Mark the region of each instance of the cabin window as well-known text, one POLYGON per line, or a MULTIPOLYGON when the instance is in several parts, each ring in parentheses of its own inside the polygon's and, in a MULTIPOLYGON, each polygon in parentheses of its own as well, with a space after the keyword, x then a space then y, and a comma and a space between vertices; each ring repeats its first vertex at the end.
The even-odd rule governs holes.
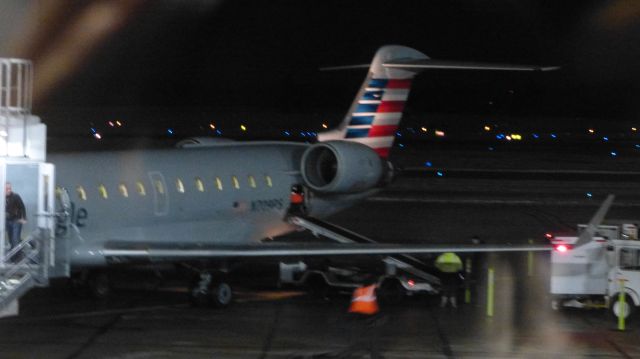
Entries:
POLYGON ((98 186, 98 190, 100 195, 103 199, 108 199, 108 193, 106 187, 102 184, 98 186))
POLYGON ((269 175, 265 175, 265 181, 268 187, 273 187, 273 185, 271 177, 269 175))
POLYGON ((232 180, 233 186, 235 189, 239 189, 240 187, 240 185, 237 177, 236 176, 232 176, 232 180))
POLYGON ((196 177, 195 180, 195 184, 196 188, 199 192, 203 192, 205 191, 204 184, 201 178, 200 177, 196 177))
POLYGON ((128 198, 128 190, 125 184, 124 183, 120 183, 118 187, 120 193, 123 197, 128 198))
POLYGON ((179 177, 176 181, 176 189, 179 193, 183 193, 185 192, 185 188, 183 183, 181 179, 179 177))
POLYGON ((619 267, 624 270, 632 270, 636 271, 640 270, 640 250, 633 248, 622 248, 620 250, 619 267))
POLYGON ((155 180, 154 183, 156 190, 158 194, 162 195, 166 192, 165 191, 162 181, 158 180, 155 180))
POLYGON ((86 201, 87 199, 87 197, 85 189, 81 186, 77 186, 76 189, 77 194, 79 199, 86 201))
POLYGON ((216 177, 215 180, 216 184, 216 188, 220 191, 224 190, 223 189, 223 185, 222 180, 218 177, 216 177))
POLYGON ((145 186, 144 185, 141 181, 137 181, 136 184, 136 190, 140 196, 145 196, 146 194, 145 186))
POLYGON ((252 188, 256 188, 256 183, 255 178, 251 175, 249 175, 248 178, 248 182, 250 187, 252 188))

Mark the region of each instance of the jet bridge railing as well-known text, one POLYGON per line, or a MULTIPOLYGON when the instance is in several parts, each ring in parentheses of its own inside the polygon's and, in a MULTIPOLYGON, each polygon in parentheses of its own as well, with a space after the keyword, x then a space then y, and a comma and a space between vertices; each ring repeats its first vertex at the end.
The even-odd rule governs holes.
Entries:
POLYGON ((39 228, 34 231, 16 247, 12 249, 2 256, 0 263, 0 311, 14 300, 18 298, 34 286, 44 286, 48 285, 48 276, 50 257, 48 229, 43 228, 39 228))

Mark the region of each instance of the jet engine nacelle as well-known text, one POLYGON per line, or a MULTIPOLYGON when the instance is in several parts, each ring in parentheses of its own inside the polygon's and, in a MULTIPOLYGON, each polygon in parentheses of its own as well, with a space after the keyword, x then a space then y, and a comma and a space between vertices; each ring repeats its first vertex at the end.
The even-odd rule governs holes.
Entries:
POLYGON ((324 193, 348 193, 361 192, 376 187, 390 178, 390 167, 373 149, 360 143, 343 141, 328 141, 313 145, 304 152, 301 161, 301 173, 306 186, 316 191, 324 193))

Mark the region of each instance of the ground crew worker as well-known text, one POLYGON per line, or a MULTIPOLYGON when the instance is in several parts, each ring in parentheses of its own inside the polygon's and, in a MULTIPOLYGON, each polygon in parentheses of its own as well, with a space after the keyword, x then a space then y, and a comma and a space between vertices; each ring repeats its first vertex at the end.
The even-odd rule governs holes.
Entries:
POLYGON ((301 215, 305 214, 304 197, 304 192, 302 186, 298 185, 293 185, 291 190, 290 199, 290 213, 293 214, 301 214, 301 215))
POLYGON ((442 272, 440 276, 442 286, 441 301, 440 306, 445 307, 449 301, 454 309, 457 307, 457 293, 463 281, 462 271, 463 267, 460 257, 454 253, 450 252, 447 252, 440 255, 436 260, 436 267, 442 272))
POLYGON ((353 317, 353 328, 349 348, 337 354, 336 358, 350 358, 358 352, 369 352, 371 358, 384 358, 378 353, 377 346, 377 342, 378 326, 380 322, 379 314, 380 310, 377 299, 377 282, 376 278, 372 276, 366 280, 363 284, 354 290, 349 310, 349 314, 353 317))

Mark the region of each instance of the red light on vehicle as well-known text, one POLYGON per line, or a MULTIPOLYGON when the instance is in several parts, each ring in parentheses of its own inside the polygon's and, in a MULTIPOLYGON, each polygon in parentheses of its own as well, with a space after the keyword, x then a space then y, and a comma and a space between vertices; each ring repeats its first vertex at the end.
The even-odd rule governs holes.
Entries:
POLYGON ((415 281, 413 280, 408 280, 407 282, 410 287, 416 286, 415 285, 415 281))
POLYGON ((558 252, 559 252, 563 253, 569 251, 571 248, 571 246, 564 244, 559 244, 554 247, 554 249, 558 252))

